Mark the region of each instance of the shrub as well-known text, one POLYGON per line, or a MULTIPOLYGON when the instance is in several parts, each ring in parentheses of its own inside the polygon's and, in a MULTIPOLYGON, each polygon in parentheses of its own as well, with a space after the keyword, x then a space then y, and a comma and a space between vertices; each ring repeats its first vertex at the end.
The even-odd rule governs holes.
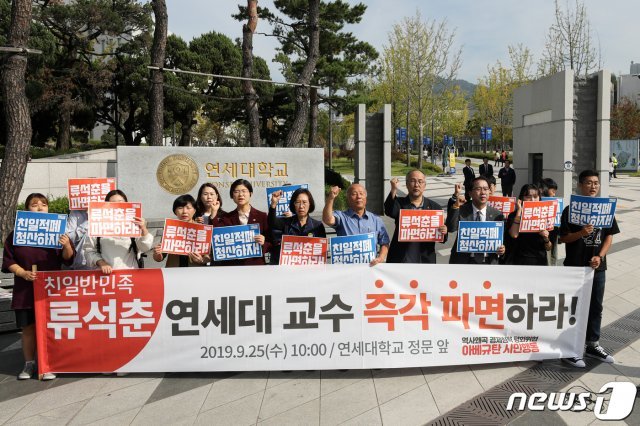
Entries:
MULTIPOLYGON (((49 198, 49 213, 69 214, 69 201, 67 197, 63 196, 64 197, 49 198)), ((24 201, 16 206, 16 210, 25 210, 24 201)))

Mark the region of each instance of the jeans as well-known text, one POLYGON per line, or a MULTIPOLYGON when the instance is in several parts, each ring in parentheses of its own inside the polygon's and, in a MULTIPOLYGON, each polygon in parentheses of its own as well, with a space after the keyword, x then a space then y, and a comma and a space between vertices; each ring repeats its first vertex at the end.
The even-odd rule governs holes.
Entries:
POLYGON ((606 274, 605 271, 595 271, 593 281, 586 333, 586 340, 587 344, 592 343, 599 342, 603 307, 603 299, 604 295, 606 274))

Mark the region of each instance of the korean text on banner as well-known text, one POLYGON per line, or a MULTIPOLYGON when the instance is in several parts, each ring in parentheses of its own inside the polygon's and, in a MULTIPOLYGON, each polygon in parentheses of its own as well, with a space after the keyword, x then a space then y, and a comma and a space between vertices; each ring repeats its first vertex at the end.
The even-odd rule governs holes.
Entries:
POLYGON ((327 257, 327 239, 325 238, 285 235, 283 235, 281 243, 280 260, 280 265, 297 265, 320 264, 325 264, 327 257))
POLYGON ((469 253, 487 253, 496 252, 503 244, 504 226, 504 222, 490 221, 483 222, 475 221, 460 221, 457 238, 457 251, 469 253))
POLYGON ((100 202, 104 201, 107 194, 116 188, 116 182, 115 178, 72 178, 68 180, 68 188, 69 210, 87 210, 90 202, 100 202))
POLYGON ((377 251, 376 238, 374 233, 337 237, 330 238, 330 255, 332 264, 346 264, 369 263, 375 259, 377 251))
POLYGON ((215 261, 219 261, 239 259, 258 257, 262 257, 262 248, 259 244, 255 242, 255 236, 261 232, 258 224, 217 227, 213 229, 213 256, 215 261))
POLYGON ((517 201, 515 197, 488 196, 488 205, 493 207, 502 212, 505 218, 511 213, 515 210, 517 201))
POLYGON ((522 207, 522 214, 519 232, 524 233, 533 233, 545 230, 552 230, 556 220, 558 204, 556 200, 551 200, 547 201, 524 201, 522 207))
POLYGON ((444 225, 444 212, 441 210, 419 210, 401 209, 399 217, 399 230, 398 241, 403 242, 442 242, 445 236, 440 232, 438 228, 444 225))
POLYGON ((281 190, 282 194, 276 206, 276 217, 283 217, 284 213, 291 211, 289 205, 292 195, 297 189, 302 188, 308 189, 308 184, 302 184, 300 185, 291 185, 279 187, 274 187, 266 188, 267 205, 270 205, 271 201, 271 195, 275 192, 281 190))
POLYGON ((543 201, 557 201, 558 204, 557 209, 556 218, 554 224, 555 227, 559 227, 561 223, 561 219, 562 213, 564 209, 564 199, 560 197, 541 197, 540 200, 543 201))
POLYGON ((16 212, 16 218, 14 226, 13 243, 16 246, 24 246, 48 248, 63 248, 59 242, 60 236, 66 232, 67 215, 61 214, 25 211, 20 210, 16 212))
POLYGON ((570 201, 569 220, 570 223, 583 226, 590 224, 598 228, 609 228, 612 226, 617 203, 617 198, 606 198, 594 197, 575 195, 571 195, 570 201))
POLYGON ((591 267, 570 268, 506 266, 479 269, 469 265, 407 265, 382 264, 372 268, 366 265, 293 266, 280 275, 274 266, 241 266, 229 268, 180 268, 115 271, 108 276, 96 271, 38 272, 35 289, 38 360, 42 372, 142 372, 288 370, 407 367, 477 364, 563 358, 582 355, 593 274, 591 267))
POLYGON ((175 219, 165 219, 165 223, 162 237, 161 248, 163 253, 169 253, 181 255, 187 255, 190 253, 205 255, 210 254, 213 229, 212 225, 207 225, 196 223, 191 223, 175 219))
POLYGON ((89 204, 88 215, 89 227, 88 234, 92 237, 139 237, 141 234, 141 228, 134 222, 135 218, 142 218, 142 208, 140 203, 120 202, 92 202, 89 204))

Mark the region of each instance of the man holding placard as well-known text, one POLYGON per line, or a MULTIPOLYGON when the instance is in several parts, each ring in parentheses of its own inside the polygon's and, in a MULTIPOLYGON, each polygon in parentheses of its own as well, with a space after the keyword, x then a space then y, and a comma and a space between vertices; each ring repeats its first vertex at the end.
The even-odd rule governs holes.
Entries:
POLYGON ((326 198, 325 206, 323 210, 323 222, 328 226, 335 228, 338 236, 363 235, 361 234, 375 233, 377 242, 380 247, 379 254, 370 263, 371 266, 385 262, 389 247, 389 237, 386 229, 381 219, 374 214, 366 210, 367 196, 367 190, 361 185, 356 183, 349 186, 347 190, 347 201, 349 208, 344 211, 334 211, 333 208, 334 201, 340 192, 339 186, 332 186, 326 198))
POLYGON ((390 246, 387 261, 389 263, 436 263, 435 242, 446 242, 447 228, 444 224, 442 207, 437 203, 424 197, 423 193, 426 187, 426 177, 420 170, 413 170, 406 175, 407 197, 397 198, 398 178, 392 178, 390 192, 384 203, 385 214, 395 220, 395 230, 390 246), (417 235, 411 231, 420 231, 421 235, 417 235), (439 222, 435 223, 434 218, 438 218, 439 222))
MULTIPOLYGON (((479 238, 485 236, 493 236, 494 231, 498 230, 501 241, 503 230, 497 227, 503 227, 504 215, 496 209, 488 205, 488 199, 490 192, 489 181, 484 177, 477 177, 473 182, 471 193, 471 201, 466 202, 462 194, 462 184, 456 184, 455 194, 457 194, 457 200, 449 207, 447 216, 446 225, 449 232, 458 232, 460 228, 471 229, 468 222, 497 222, 493 230, 484 230, 489 227, 484 224, 478 224, 478 232, 473 234, 479 238)), ((459 240, 464 236, 458 235, 452 248, 449 263, 454 264, 498 264, 498 256, 504 255, 505 249, 503 244, 496 245, 495 250, 484 252, 461 251, 459 247, 459 240)))
MULTIPOLYGON (((594 274, 586 333, 586 342, 585 355, 612 364, 614 360, 599 343, 606 275, 606 255, 612 245, 613 235, 620 232, 615 217, 615 201, 608 198, 596 198, 600 190, 599 174, 593 170, 586 170, 580 173, 577 186, 577 191, 581 196, 572 196, 570 205, 565 208, 562 215, 559 236, 559 241, 566 244, 566 257, 563 265, 580 267, 589 266, 594 269, 594 274), (594 223, 603 223, 602 227, 595 227, 594 223), (584 200, 592 200, 591 204, 584 200)), ((585 368, 585 364, 582 358, 568 358, 563 360, 575 367, 585 368)))

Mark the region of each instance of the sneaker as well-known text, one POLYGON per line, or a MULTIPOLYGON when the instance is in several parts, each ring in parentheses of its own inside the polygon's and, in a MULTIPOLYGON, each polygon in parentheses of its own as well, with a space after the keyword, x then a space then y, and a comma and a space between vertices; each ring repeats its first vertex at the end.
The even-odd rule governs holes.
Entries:
POLYGON ((572 358, 563 358, 562 361, 574 367, 579 368, 584 368, 587 366, 582 358, 574 357, 570 357, 572 358))
POLYGON ((614 362, 614 358, 606 352, 602 346, 598 345, 590 346, 592 345, 586 345, 585 355, 599 360, 602 362, 613 364, 614 362))
POLYGON ((46 381, 53 380, 57 378, 56 374, 52 373, 44 373, 41 378, 42 381, 46 381))
POLYGON ((19 373, 18 378, 18 380, 27 380, 31 378, 32 377, 35 370, 35 362, 33 361, 26 361, 23 370, 19 373))

